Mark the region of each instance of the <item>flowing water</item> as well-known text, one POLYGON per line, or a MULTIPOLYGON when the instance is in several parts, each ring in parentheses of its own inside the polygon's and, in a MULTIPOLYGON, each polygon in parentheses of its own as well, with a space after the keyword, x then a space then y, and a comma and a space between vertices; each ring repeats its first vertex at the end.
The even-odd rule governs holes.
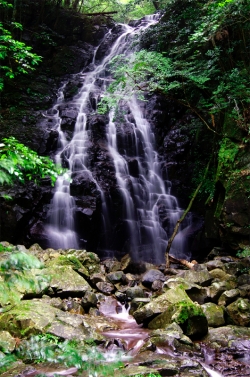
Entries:
MULTIPOLYGON (((126 107, 125 120, 126 127, 117 123, 112 110, 109 115, 109 120, 106 125, 106 136, 108 152, 113 161, 116 181, 119 188, 121 200, 121 212, 119 220, 122 224, 123 244, 116 243, 112 251, 112 240, 116 237, 114 233, 114 221, 112 221, 112 199, 103 188, 93 174, 88 156, 88 149, 90 145, 90 132, 88 124, 88 117, 96 111, 96 104, 112 79, 108 69, 108 65, 112 58, 121 53, 126 55, 130 53, 133 39, 141 32, 157 21, 158 16, 146 16, 138 26, 119 25, 122 31, 100 64, 96 58, 97 51, 111 35, 112 31, 108 32, 96 50, 88 72, 82 72, 80 76, 83 83, 79 92, 71 102, 71 106, 78 113, 73 136, 71 140, 67 141, 65 133, 61 130, 61 120, 58 110, 63 102, 64 85, 61 89, 57 104, 46 116, 54 117, 60 138, 56 161, 60 161, 63 154, 69 170, 67 175, 58 178, 53 199, 50 208, 47 229, 50 246, 54 248, 78 248, 80 235, 76 232, 75 215, 76 206, 74 198, 70 192, 70 179, 80 174, 94 186, 99 193, 101 199, 103 235, 108 233, 109 237, 103 237, 99 244, 99 248, 104 256, 111 256, 119 247, 124 253, 128 251, 136 262, 142 260, 157 263, 164 263, 164 254, 168 241, 176 222, 180 217, 183 211, 179 208, 177 200, 170 192, 171 182, 162 179, 161 166, 155 147, 155 139, 149 123, 145 118, 139 102, 134 97, 127 101, 126 107), (129 126, 130 132, 128 137, 127 130, 129 126)), ((186 253, 185 238, 182 232, 190 226, 187 220, 180 230, 174 241, 171 252, 176 257, 182 257, 189 259, 186 253)))

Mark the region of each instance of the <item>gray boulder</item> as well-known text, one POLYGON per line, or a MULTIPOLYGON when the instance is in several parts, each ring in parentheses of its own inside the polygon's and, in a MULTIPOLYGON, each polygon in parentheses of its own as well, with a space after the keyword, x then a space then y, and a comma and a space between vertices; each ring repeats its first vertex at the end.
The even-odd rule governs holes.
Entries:
POLYGON ((142 276, 142 280, 141 281, 143 285, 147 287, 151 287, 154 281, 158 280, 163 281, 165 281, 165 276, 161 271, 154 269, 150 269, 142 276))

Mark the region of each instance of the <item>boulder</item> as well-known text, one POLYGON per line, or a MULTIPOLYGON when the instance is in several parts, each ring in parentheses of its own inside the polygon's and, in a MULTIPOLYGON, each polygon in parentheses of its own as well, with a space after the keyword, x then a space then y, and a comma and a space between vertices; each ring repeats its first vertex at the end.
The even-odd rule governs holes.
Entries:
POLYGON ((149 338, 139 352, 143 352, 143 350, 146 350, 158 348, 166 348, 170 349, 175 352, 187 352, 195 349, 195 346, 191 339, 184 335, 182 329, 177 323, 173 323, 169 325, 164 329, 155 330, 151 332, 149 338))
POLYGON ((76 272, 69 266, 51 266, 43 270, 44 275, 51 277, 50 287, 54 290, 53 291, 59 295, 82 295, 82 293, 92 289, 85 279, 76 272))
POLYGON ((115 288, 113 284, 106 282, 98 282, 96 285, 97 289, 101 292, 105 294, 110 294, 114 292, 115 290, 115 288))
POLYGON ((150 303, 135 311, 133 315, 137 322, 147 324, 150 329, 164 328, 173 322, 175 322, 180 325, 185 335, 189 336, 192 338, 198 338, 205 335, 208 330, 208 325, 207 320, 199 304, 192 302, 185 292, 178 286, 175 290, 171 289, 156 298, 152 299, 150 303))
POLYGON ((56 313, 60 312, 59 310, 37 299, 31 300, 24 300, 18 304, 10 310, 0 316, 0 329, 2 330, 9 331, 13 336, 17 337, 21 337, 46 332, 49 325, 54 321, 56 317, 56 313))
POLYGON ((21 337, 44 333, 48 333, 59 337, 62 339, 76 339, 81 340, 92 339, 96 341, 100 341, 105 340, 101 334, 102 331, 115 330, 117 329, 117 325, 109 318, 105 318, 102 316, 94 316, 74 314, 62 311, 51 306, 42 300, 36 299, 32 300, 24 300, 12 309, 0 316, 0 330, 7 331, 15 337, 21 337))
POLYGON ((126 279, 127 280, 125 275, 123 271, 119 271, 119 270, 117 271, 108 273, 106 276, 109 281, 113 284, 120 283, 118 282, 126 283, 126 279))
POLYGON ((120 262, 115 258, 110 258, 105 260, 101 263, 105 266, 105 268, 108 273, 118 271, 121 269, 121 262, 120 262))
POLYGON ((208 271, 211 271, 215 269, 220 268, 222 269, 224 267, 224 263, 220 260, 219 259, 215 259, 205 263, 206 268, 207 266, 208 271))
POLYGON ((239 289, 235 288, 237 289, 226 290, 228 291, 223 292, 221 296, 219 297, 218 301, 218 305, 226 306, 233 302, 234 300, 235 302, 237 298, 240 297, 241 293, 239 289))
MULTIPOLYGON (((89 277, 89 273, 88 271, 79 260, 75 255, 71 254, 65 255, 59 255, 61 254, 57 255, 52 259, 51 259, 47 262, 44 264, 48 267, 59 266, 68 266, 70 267, 81 274, 86 277, 89 277)), ((51 258, 51 253, 50 256, 51 258)))
POLYGON ((5 353, 9 353, 13 352, 16 346, 16 339, 13 338, 11 334, 7 331, 0 331, 0 351, 2 351, 5 353))
POLYGON ((129 287, 126 291, 126 296, 128 300, 132 300, 136 298, 145 298, 145 294, 144 290, 140 287, 138 286, 134 286, 136 287, 129 287))
POLYGON ((208 294, 207 289, 206 287, 202 287, 197 284, 188 281, 183 278, 179 277, 171 277, 173 278, 169 278, 164 284, 163 287, 166 287, 174 289, 174 288, 179 286, 184 289, 191 300, 200 304, 202 304, 207 300, 208 294))
POLYGON ((250 274, 243 274, 241 275, 237 278, 238 286, 246 285, 250 285, 250 274))
POLYGON ((227 290, 235 289, 237 286, 237 282, 235 277, 232 277, 226 281, 214 281, 208 289, 208 295, 210 298, 212 302, 217 303, 217 302, 219 298, 222 294, 224 292, 227 290))
POLYGON ((70 254, 76 257, 82 264, 87 270, 89 274, 90 275, 94 273, 97 273, 101 271, 100 262, 100 260, 96 253, 90 252, 85 251, 87 250, 68 250, 68 254, 70 254))
POLYGON ((241 298, 238 298, 236 301, 227 306, 226 310, 228 317, 228 322, 236 325, 243 326, 249 326, 250 324, 250 300, 241 298))
POLYGON ((215 328, 210 328, 208 334, 203 338, 203 342, 204 342, 209 345, 211 345, 217 348, 223 347, 227 347, 230 348, 230 345, 232 341, 238 340, 243 339, 241 340, 248 339, 249 341, 250 335, 250 328, 231 325, 215 328))
POLYGON ((138 298, 135 298, 131 301, 130 306, 129 314, 132 315, 133 315, 133 314, 136 310, 149 303, 150 302, 150 298, 136 297, 138 298))
POLYGON ((180 275, 183 279, 191 283, 194 283, 204 287, 210 285, 213 279, 213 278, 208 271, 207 268, 204 267, 204 268, 197 271, 193 269, 182 272, 180 275))
POLYGON ((85 311, 89 311, 90 307, 96 307, 98 300, 95 293, 87 291, 82 299, 81 304, 85 311))
POLYGON ((143 275, 141 281, 143 285, 147 287, 151 287, 153 282, 157 280, 164 281, 165 281, 165 276, 161 271, 154 269, 150 269, 143 275))
POLYGON ((231 277, 231 275, 226 273, 226 272, 219 268, 216 268, 211 271, 210 270, 210 274, 214 279, 218 279, 224 281, 231 277))
POLYGON ((91 283, 95 285, 99 282, 106 282, 106 276, 102 273, 95 273, 91 275, 90 278, 91 283))
POLYGON ((213 303, 206 303, 201 306, 206 317, 208 322, 208 326, 211 327, 218 327, 223 326, 225 325, 224 312, 223 308, 213 303))
POLYGON ((177 303, 181 301, 191 301, 183 289, 178 287, 175 289, 170 289, 165 293, 155 298, 151 299, 150 303, 147 304, 133 313, 134 317, 138 324, 143 323, 145 324, 151 321, 155 317, 165 311, 167 307, 173 304, 177 303))

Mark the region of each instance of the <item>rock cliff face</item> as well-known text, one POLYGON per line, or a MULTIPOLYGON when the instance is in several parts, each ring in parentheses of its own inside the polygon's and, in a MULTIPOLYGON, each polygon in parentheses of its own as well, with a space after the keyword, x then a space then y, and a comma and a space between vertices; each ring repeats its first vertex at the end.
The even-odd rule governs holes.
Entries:
MULTIPOLYGON (((35 72, 12 81, 7 81, 1 99, 2 113, 0 131, 0 138, 13 135, 21 142, 35 150, 40 154, 53 156, 57 148, 58 140, 58 133, 55 129, 54 119, 44 118, 44 112, 51 108, 57 97, 58 88, 65 82, 65 89, 64 93, 66 101, 72 99, 79 89, 82 78, 74 75, 80 72, 92 61, 94 52, 103 37, 115 24, 109 19, 84 17, 78 14, 59 8, 45 7, 40 9, 41 4, 25 0, 22 5, 22 20, 24 28, 23 39, 25 43, 32 46, 34 51, 43 57, 42 62, 35 72)), ((44 179, 39 187, 29 182, 25 186, 16 184, 13 188, 2 188, 1 192, 12 197, 11 202, 0 197, 0 238, 8 240, 12 242, 30 244, 34 238, 43 245, 47 245, 47 236, 43 226, 53 190, 48 180, 44 179)), ((75 176, 72 183, 72 191, 75 195, 79 210, 77 216, 88 234, 90 223, 96 225, 90 227, 98 229, 98 222, 95 218, 96 209, 99 205, 98 198, 92 196, 85 200, 80 200, 77 196, 79 190, 80 178, 75 176)), ((72 137, 77 114, 74 108, 65 105, 59 110, 62 118, 62 129, 66 130, 66 134, 68 138, 72 137)), ((92 118, 90 122, 97 131, 93 137, 98 139, 103 130, 101 118, 96 119, 92 118)), ((91 154, 101 161, 102 150, 96 145, 91 147, 91 154)), ((87 197, 91 192, 91 188, 86 181, 81 189, 87 197)), ((97 52, 101 58, 102 51, 97 52)), ((102 166, 98 168, 103 174, 102 166)))

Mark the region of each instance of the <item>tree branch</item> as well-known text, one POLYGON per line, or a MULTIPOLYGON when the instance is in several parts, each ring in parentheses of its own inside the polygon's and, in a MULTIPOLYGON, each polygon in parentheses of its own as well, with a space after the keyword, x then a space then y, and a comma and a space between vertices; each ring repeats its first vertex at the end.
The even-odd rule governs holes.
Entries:
POLYGON ((166 267, 169 268, 169 252, 170 250, 175 237, 179 229, 179 227, 182 222, 185 218, 187 214, 190 210, 195 199, 201 187, 204 182, 208 172, 212 158, 211 158, 208 163, 204 172, 204 174, 201 181, 195 191, 188 205, 188 206, 184 212, 181 217, 176 223, 174 230, 171 236, 168 241, 168 244, 166 250, 165 257, 166 255, 166 267))

